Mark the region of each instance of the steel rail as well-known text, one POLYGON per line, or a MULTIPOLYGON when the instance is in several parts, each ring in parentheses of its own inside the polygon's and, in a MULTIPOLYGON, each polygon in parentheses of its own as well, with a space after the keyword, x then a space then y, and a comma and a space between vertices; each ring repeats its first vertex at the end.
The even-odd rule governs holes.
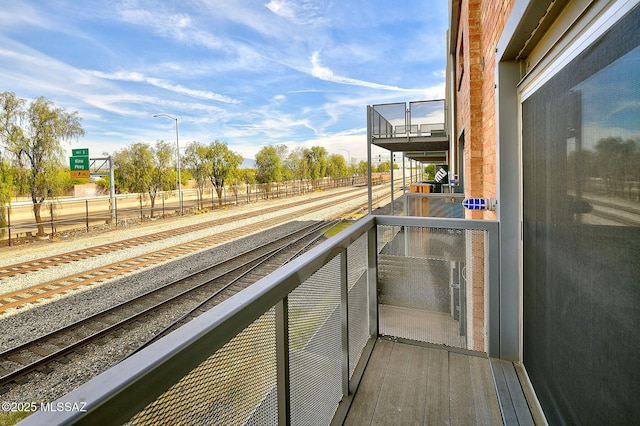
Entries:
MULTIPOLYGON (((276 225, 291 220, 291 214, 285 214, 280 216, 237 228, 231 231, 227 231, 221 236, 217 234, 198 239, 182 244, 180 248, 172 247, 159 250, 136 257, 72 275, 5 294, 0 296, 0 313, 29 303, 33 303, 76 288, 94 284, 98 281, 117 276, 130 271, 155 264, 178 255, 195 251, 243 235, 260 228, 276 225)), ((322 209, 332 207, 343 202, 360 197, 360 193, 300 210, 296 214, 303 215, 322 209)))
MULTIPOLYGON (((264 264, 264 262, 260 262, 253 265, 250 269, 227 284, 225 287, 218 290, 202 301, 171 324, 166 327, 125 357, 125 359, 148 346, 186 323, 197 316, 195 312, 206 310, 211 301, 228 288, 245 278, 264 264)), ((283 261, 273 262, 277 265, 276 269, 286 264, 306 251, 312 245, 321 239, 323 235, 318 235, 294 253, 290 255, 283 261)), ((286 251, 289 246, 283 246, 273 252, 272 257, 286 251)), ((339 221, 335 220, 325 224, 321 224, 320 227, 325 228, 331 228, 339 221)), ((314 229, 307 234, 315 233, 314 229)), ((265 275, 264 273, 260 278, 265 275)))
MULTIPOLYGON (((120 250, 145 244, 152 242, 206 229, 240 220, 252 218, 266 214, 280 211, 287 208, 293 208, 307 204, 311 201, 307 199, 266 208, 257 211, 242 213, 236 215, 181 227, 110 243, 103 244, 46 257, 10 265, 0 266, 0 278, 14 276, 19 274, 37 270, 63 263, 68 263, 120 250)), ((332 194, 335 198, 351 193, 361 191, 360 187, 332 194)))
MULTIPOLYGON (((6 360, 19 353, 25 351, 35 354, 30 348, 48 342, 100 320, 129 308, 133 305, 157 295, 161 292, 185 282, 195 277, 199 277, 199 282, 189 288, 144 308, 140 311, 126 316, 103 328, 39 359, 0 377, 0 386, 3 386, 57 359, 105 336, 109 333, 141 319, 149 314, 167 306, 225 277, 251 265, 248 270, 241 272, 240 276, 235 277, 214 293, 217 297, 226 289, 238 282, 239 278, 255 270, 255 264, 260 264, 266 262, 275 254, 329 225, 315 223, 288 234, 274 241, 240 254, 232 259, 227 260, 193 273, 187 276, 112 307, 63 327, 50 333, 0 353, 0 360, 6 360), (275 244, 278 246, 265 252, 255 254, 253 258, 229 270, 213 276, 205 276, 221 266, 275 244), (288 241, 294 236, 301 233, 304 235, 296 237, 294 241, 288 241)), ((211 296, 206 299, 211 300, 211 296)))

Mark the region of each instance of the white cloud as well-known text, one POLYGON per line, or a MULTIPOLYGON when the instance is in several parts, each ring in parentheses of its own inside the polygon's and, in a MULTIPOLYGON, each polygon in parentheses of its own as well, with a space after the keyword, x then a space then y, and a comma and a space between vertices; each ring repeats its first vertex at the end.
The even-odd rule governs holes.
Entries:
POLYGON ((365 105, 439 98, 444 97, 444 82, 423 59, 438 54, 429 51, 437 38, 419 38, 421 23, 415 25, 415 5, 385 11, 385 2, 376 2, 356 16, 362 2, 339 3, 325 0, 190 0, 186 2, 162 2, 155 0, 117 0, 113 2, 96 2, 67 10, 72 0, 56 0, 55 5, 34 0, 8 3, 9 12, 0 10, 0 79, 5 87, 23 97, 45 96, 65 108, 79 111, 89 132, 85 139, 105 141, 101 146, 119 146, 124 141, 154 141, 165 136, 166 124, 151 118, 152 114, 165 112, 180 118, 180 139, 208 141, 217 139, 257 149, 267 144, 318 145, 350 150, 353 158, 363 156, 366 118, 365 105), (405 30, 410 26, 413 36, 409 41, 405 30))
POLYGON ((231 104, 238 103, 240 102, 227 96, 208 91, 190 89, 178 84, 173 84, 163 79, 144 76, 142 73, 136 72, 118 72, 109 74, 98 71, 86 71, 90 74, 100 78, 112 80, 135 82, 146 83, 151 85, 157 87, 177 93, 200 99, 217 101, 231 104))
POLYGON ((320 7, 312 0, 297 0, 293 1, 289 0, 272 0, 264 6, 275 14, 299 25, 316 25, 322 22, 323 18, 320 14, 320 7))
POLYGON ((322 65, 319 57, 321 52, 317 51, 312 54, 310 59, 312 66, 309 72, 312 76, 322 80, 342 84, 358 86, 381 90, 399 92, 410 92, 414 93, 423 91, 425 89, 407 89, 395 86, 386 85, 335 75, 332 70, 322 65))
POLYGON ((203 31, 197 28, 190 16, 184 13, 172 13, 166 12, 161 8, 155 8, 143 9, 139 7, 137 3, 123 3, 119 8, 121 19, 128 23, 144 27, 150 28, 156 33, 162 36, 167 37, 184 44, 195 45, 201 45, 214 50, 225 50, 231 48, 229 41, 217 37, 209 32, 203 31))

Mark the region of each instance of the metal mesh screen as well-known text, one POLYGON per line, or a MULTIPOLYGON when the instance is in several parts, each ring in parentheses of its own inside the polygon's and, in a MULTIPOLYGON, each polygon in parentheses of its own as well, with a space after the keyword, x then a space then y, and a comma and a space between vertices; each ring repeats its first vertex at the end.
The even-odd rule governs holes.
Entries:
POLYGON ((347 249, 348 292, 349 344, 349 372, 350 378, 353 373, 360 357, 369 337, 367 282, 367 236, 365 233, 347 249))
POLYGON ((640 372, 638 355, 640 351, 640 162, 640 33, 640 6, 636 5, 628 14, 561 69, 522 103, 523 215, 523 361, 549 424, 638 424, 640 417, 640 372))
POLYGON ((305 425, 330 423, 338 403, 342 397, 342 363, 340 297, 340 258, 337 256, 314 274, 290 294, 288 299, 289 315, 289 349, 291 412, 291 423, 305 425))
POLYGON ((470 349, 483 350, 484 341, 484 298, 486 278, 486 231, 411 227, 399 227, 381 226, 379 231, 383 240, 379 260, 378 270, 380 334, 470 349), (469 330, 479 335, 476 344, 468 341, 469 330), (474 271, 470 276, 469 267, 474 271))
POLYGON ((129 424, 134 425, 236 425, 252 424, 256 425, 277 424, 275 338, 275 309, 271 309, 168 390, 134 417, 129 424))

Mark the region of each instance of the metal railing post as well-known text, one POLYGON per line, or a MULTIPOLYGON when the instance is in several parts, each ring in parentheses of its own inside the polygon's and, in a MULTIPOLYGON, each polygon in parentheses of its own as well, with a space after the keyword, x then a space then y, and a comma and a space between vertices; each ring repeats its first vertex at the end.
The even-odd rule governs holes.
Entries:
POLYGON ((485 248, 488 258, 489 277, 488 288, 489 310, 489 318, 487 326, 488 330, 488 354, 489 356, 502 358, 509 350, 504 348, 509 346, 508 343, 512 343, 509 338, 511 336, 505 336, 501 324, 509 321, 509 317, 504 312, 501 305, 501 300, 507 300, 503 296, 503 291, 508 291, 501 287, 500 274, 500 246, 499 225, 495 224, 492 228, 488 229, 487 236, 488 236, 485 248))
POLYGON ((11 205, 7 206, 7 217, 8 237, 8 245, 10 246, 12 245, 11 240, 11 205))
POLYGON ((288 298, 286 297, 275 305, 276 333, 276 342, 277 396, 278 418, 278 425, 287 426, 291 424, 290 380, 289 345, 289 337, 288 298))
POLYGON ((50 217, 51 230, 52 238, 55 234, 54 221, 53 207, 53 204, 51 202, 49 203, 50 217))
POLYGON ((348 303, 348 277, 347 254, 347 249, 344 249, 340 254, 340 276, 341 280, 340 284, 341 294, 341 324, 342 328, 341 332, 342 342, 342 395, 349 395, 349 326, 348 303))
POLYGON ((378 256, 378 251, 377 247, 378 243, 377 238, 377 220, 373 227, 367 231, 367 272, 368 296, 369 318, 369 332, 370 336, 378 337, 378 316, 377 293, 378 256))

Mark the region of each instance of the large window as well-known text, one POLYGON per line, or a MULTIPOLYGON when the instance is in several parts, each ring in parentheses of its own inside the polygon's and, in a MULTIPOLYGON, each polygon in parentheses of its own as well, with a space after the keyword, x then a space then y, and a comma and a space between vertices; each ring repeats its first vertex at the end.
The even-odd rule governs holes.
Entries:
POLYGON ((523 314, 524 318, 523 361, 550 424, 631 424, 640 418, 640 264, 640 30, 640 7, 636 6, 628 15, 522 102, 523 215, 524 219, 523 264, 523 314))

